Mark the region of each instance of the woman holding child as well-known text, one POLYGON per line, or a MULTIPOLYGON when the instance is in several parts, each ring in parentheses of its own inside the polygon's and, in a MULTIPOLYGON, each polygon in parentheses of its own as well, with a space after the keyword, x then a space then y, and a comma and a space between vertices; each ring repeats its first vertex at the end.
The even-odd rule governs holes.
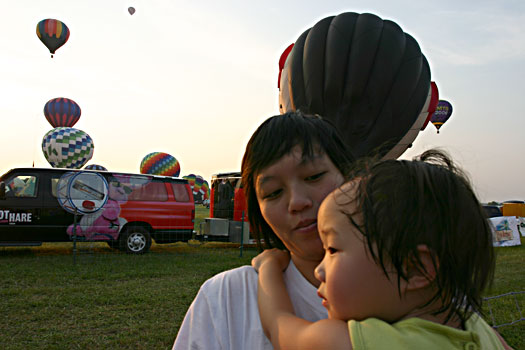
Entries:
MULTIPOLYGON (((288 74, 283 74, 284 79, 292 79, 285 84, 292 90, 283 95, 287 100, 281 105, 327 116, 326 118, 294 112, 269 118, 253 134, 246 148, 242 164, 242 178, 247 200, 251 231, 265 248, 286 248, 290 258, 281 260, 282 277, 294 314, 310 323, 327 318, 328 314, 317 291, 321 282, 316 278, 315 271, 325 254, 319 235, 317 216, 320 205, 327 196, 343 184, 354 162, 353 153, 360 156, 375 149, 383 155, 396 146, 428 104, 430 85, 430 72, 426 61, 414 39, 401 31, 393 22, 384 21, 370 14, 359 15, 347 13, 333 18, 338 33, 337 25, 345 23, 345 30, 354 31, 348 21, 370 22, 376 37, 372 51, 393 58, 394 62, 355 59, 339 60, 335 57, 327 58, 331 65, 349 65, 346 78, 350 83, 307 87, 305 93, 297 95, 296 66, 290 66, 288 74), (372 121, 381 119, 389 121, 404 120, 404 126, 386 124, 379 132, 372 121), (370 74, 370 81, 363 85, 351 83, 353 75, 362 82, 362 74, 370 74), (346 112, 353 116, 343 127, 339 121, 346 112), (343 130, 346 136, 344 143, 340 134, 343 130), (338 124, 337 130, 327 118, 338 124), (399 35, 407 37, 401 41, 399 35)), ((258 274, 252 266, 245 266, 215 275, 203 284, 188 311, 173 346, 174 350, 211 349, 273 349, 272 344, 263 331, 257 302, 258 274)), ((330 23, 322 19, 312 30, 327 34, 330 23)), ((348 41, 348 51, 368 43, 348 41)), ((305 79, 315 76, 315 64, 310 72, 305 66, 305 79)), ((307 58, 315 53, 315 45, 310 45, 310 51, 300 52, 307 58)), ((308 40, 306 31, 297 41, 308 40)), ((348 40, 344 35, 330 40, 348 40)))

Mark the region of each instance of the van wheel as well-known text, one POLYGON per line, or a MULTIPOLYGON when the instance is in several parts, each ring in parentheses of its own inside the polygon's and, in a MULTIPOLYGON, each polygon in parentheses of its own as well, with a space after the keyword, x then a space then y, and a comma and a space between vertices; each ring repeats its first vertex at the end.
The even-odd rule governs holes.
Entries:
POLYGON ((138 226, 130 226, 121 234, 120 241, 120 249, 125 252, 129 254, 143 254, 147 252, 151 247, 152 241, 151 237, 149 233, 144 227, 138 226))

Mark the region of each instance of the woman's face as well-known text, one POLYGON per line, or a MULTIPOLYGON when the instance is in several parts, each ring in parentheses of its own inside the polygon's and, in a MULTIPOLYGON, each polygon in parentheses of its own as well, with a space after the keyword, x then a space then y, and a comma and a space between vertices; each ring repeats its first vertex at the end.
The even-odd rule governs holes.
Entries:
POLYGON ((344 179, 340 172, 325 153, 317 153, 310 159, 303 159, 301 146, 295 146, 290 153, 284 156, 276 162, 257 173, 255 177, 255 191, 263 218, 292 254, 302 259, 320 261, 323 257, 323 249, 317 228, 317 212, 322 201, 330 192, 342 184, 344 179))

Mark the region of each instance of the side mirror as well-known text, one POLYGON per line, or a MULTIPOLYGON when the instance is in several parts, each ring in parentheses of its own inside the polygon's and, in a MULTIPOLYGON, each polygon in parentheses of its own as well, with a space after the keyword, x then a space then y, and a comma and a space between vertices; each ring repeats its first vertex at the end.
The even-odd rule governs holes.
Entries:
POLYGON ((4 182, 0 182, 0 200, 5 200, 6 196, 6 187, 4 182))

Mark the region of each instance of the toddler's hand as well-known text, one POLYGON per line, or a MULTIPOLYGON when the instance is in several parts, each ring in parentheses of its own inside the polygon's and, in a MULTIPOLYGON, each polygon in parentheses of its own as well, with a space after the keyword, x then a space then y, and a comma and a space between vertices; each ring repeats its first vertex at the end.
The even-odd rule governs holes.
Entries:
POLYGON ((274 248, 265 250, 256 257, 252 259, 251 263, 258 273, 263 264, 276 264, 282 272, 287 268, 290 258, 289 252, 274 248))

